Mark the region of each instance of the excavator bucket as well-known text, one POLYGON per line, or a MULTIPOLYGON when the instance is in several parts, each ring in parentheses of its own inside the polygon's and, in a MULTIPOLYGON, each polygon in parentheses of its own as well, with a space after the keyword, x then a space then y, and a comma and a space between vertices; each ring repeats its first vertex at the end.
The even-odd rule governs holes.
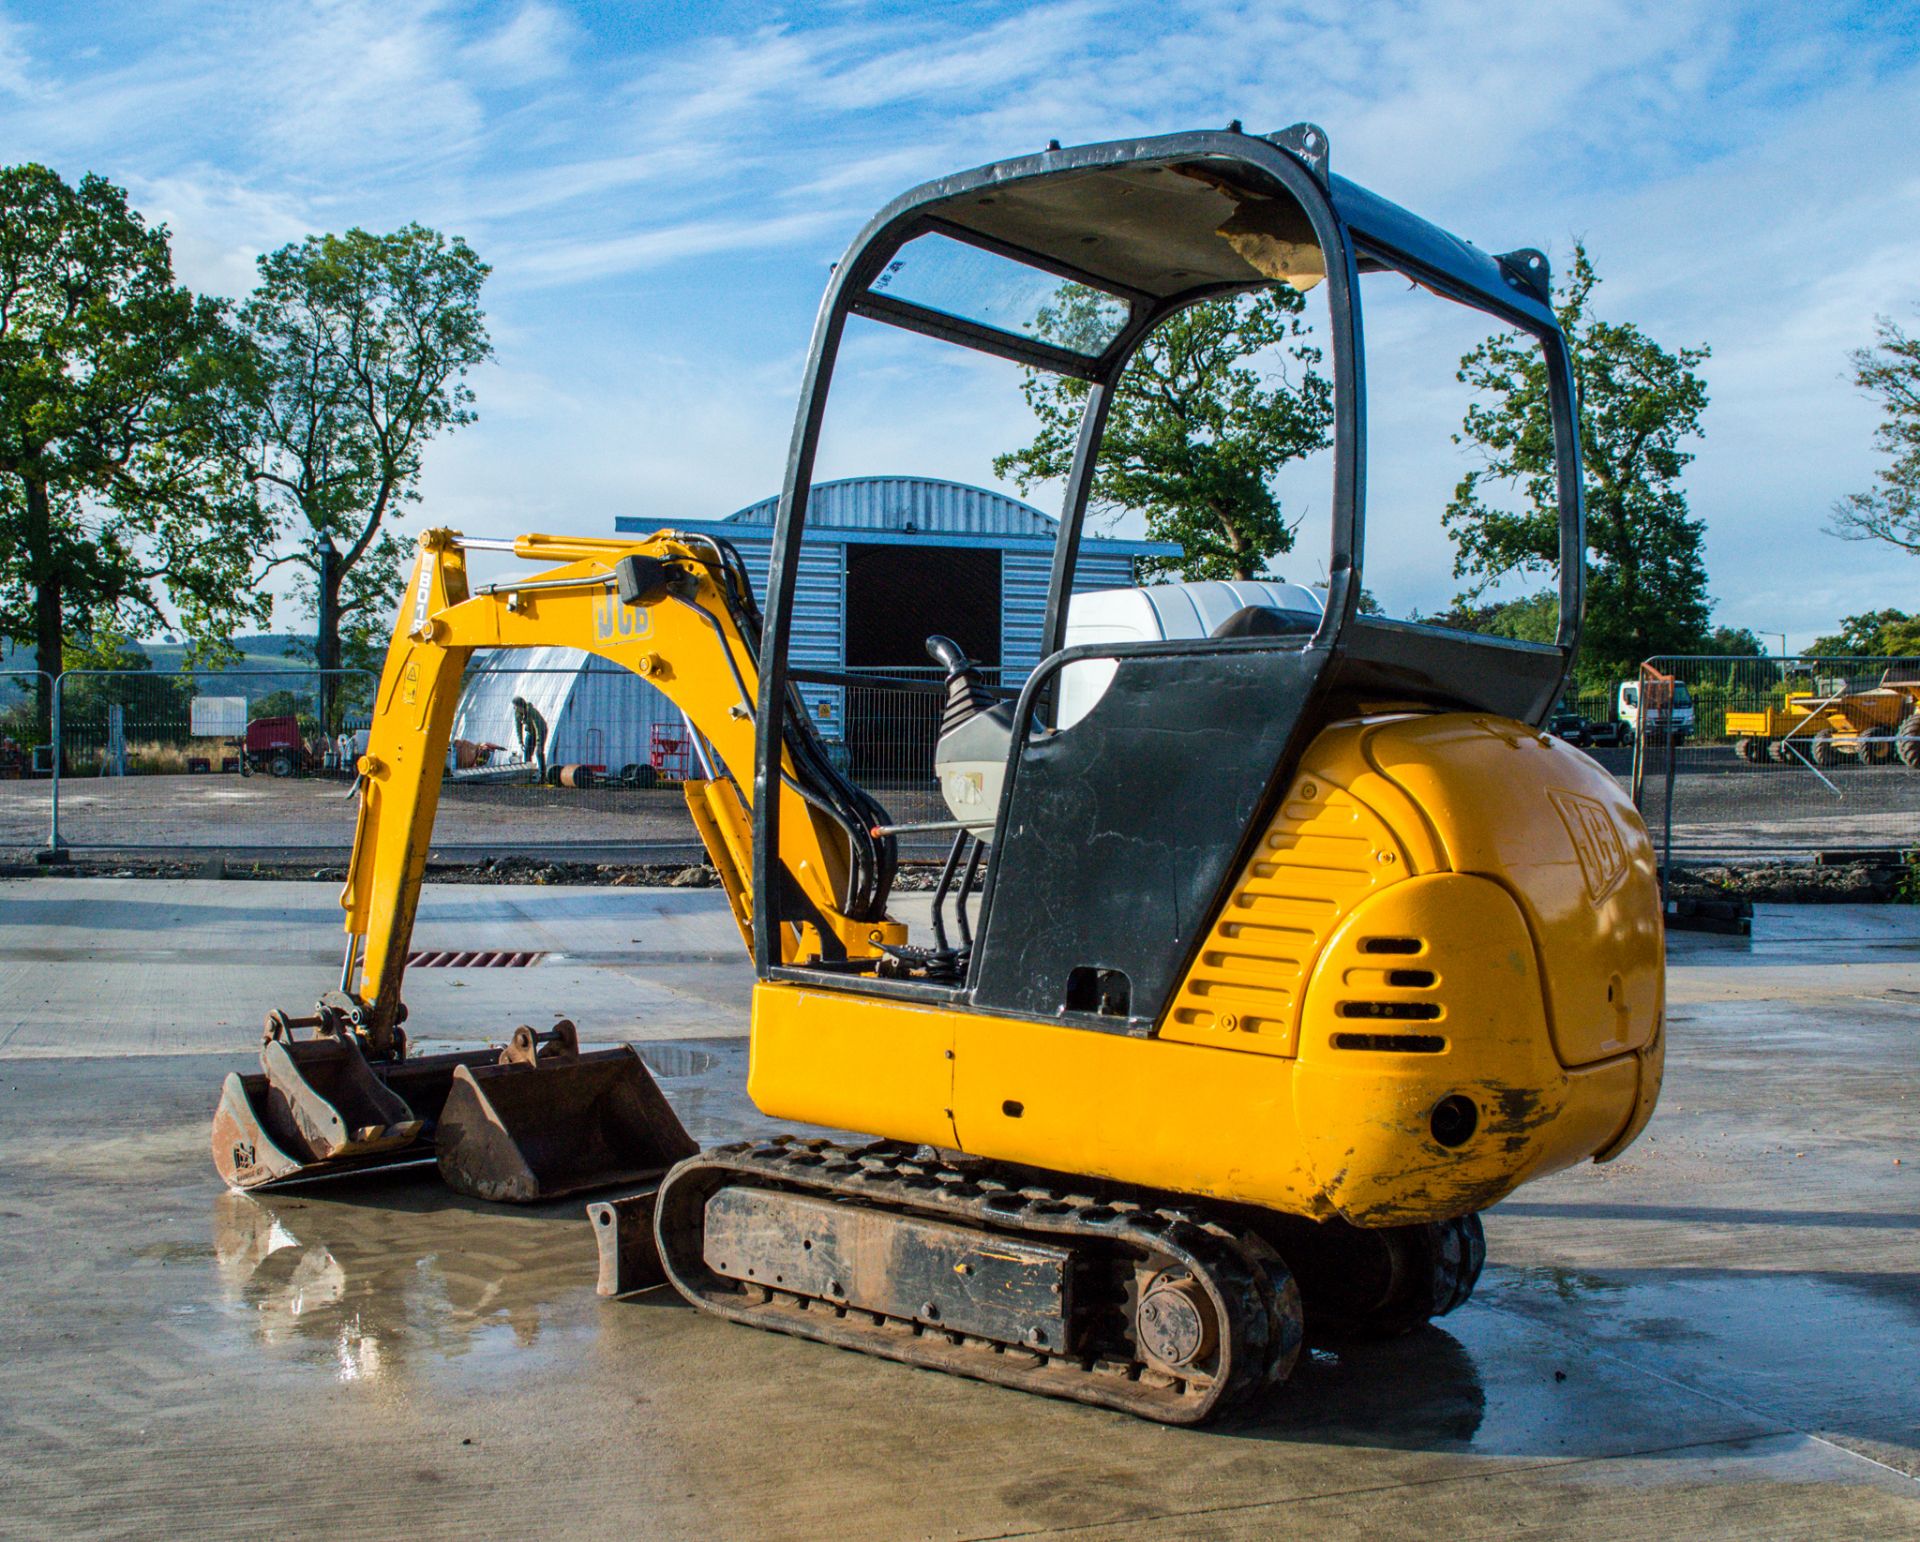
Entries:
POLYGON ((550 1036, 521 1027, 496 1064, 459 1066, 439 1118, 435 1149, 442 1178, 456 1190, 483 1199, 526 1203, 547 1200, 588 1189, 643 1182, 698 1150, 637 1053, 629 1045, 581 1053, 573 1023, 561 1021, 550 1036))
POLYGON ((258 1189, 333 1175, 437 1160, 443 1179, 462 1193, 494 1201, 535 1202, 585 1190, 647 1181, 698 1149, 631 1046, 581 1053, 574 1024, 562 1020, 549 1035, 521 1026, 505 1051, 481 1050, 418 1057, 390 1064, 370 1064, 351 1036, 327 1034, 295 1041, 291 1029, 310 1023, 273 1015, 257 1073, 229 1075, 216 1112, 211 1143, 218 1172, 235 1189, 258 1189))
POLYGON ((290 1022, 278 1013, 271 1017, 258 1073, 227 1076, 213 1124, 212 1150, 219 1175, 234 1189, 255 1189, 336 1174, 429 1161, 434 1155, 433 1130, 461 1066, 492 1064, 498 1056, 491 1049, 430 1056, 377 1067, 369 1063, 351 1037, 324 1036, 295 1041, 290 1022))

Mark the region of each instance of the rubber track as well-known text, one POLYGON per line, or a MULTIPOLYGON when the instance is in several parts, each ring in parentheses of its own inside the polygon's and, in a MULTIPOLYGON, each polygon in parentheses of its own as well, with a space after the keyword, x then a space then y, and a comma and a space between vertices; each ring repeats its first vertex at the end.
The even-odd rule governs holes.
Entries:
POLYGON ((1031 1183, 1027 1175, 1002 1182, 989 1164, 968 1163, 965 1171, 916 1158, 915 1149, 887 1143, 858 1147, 788 1137, 760 1144, 737 1143, 703 1152, 674 1166, 662 1184, 655 1220, 666 1275, 691 1303, 722 1318, 1019 1389, 1092 1404, 1171 1424, 1197 1425, 1283 1378, 1298 1354, 1301 1336, 1298 1294, 1277 1257, 1264 1249, 1257 1259, 1237 1236, 1196 1212, 1089 1199, 1031 1183), (702 1257, 703 1210, 710 1194, 731 1184, 849 1200, 870 1208, 962 1224, 995 1234, 1044 1241, 1094 1241, 1146 1253, 1159 1263, 1190 1269, 1211 1298, 1220 1326, 1220 1361, 1212 1380, 1181 1379, 1138 1360, 1093 1359, 956 1334, 926 1322, 890 1317, 724 1278, 707 1268, 702 1257))

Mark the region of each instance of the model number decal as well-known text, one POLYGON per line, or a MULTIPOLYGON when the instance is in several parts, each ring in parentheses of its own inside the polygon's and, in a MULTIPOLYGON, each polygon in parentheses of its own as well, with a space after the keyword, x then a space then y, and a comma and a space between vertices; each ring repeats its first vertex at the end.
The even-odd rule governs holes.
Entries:
POLYGON ((436 561, 435 554, 430 550, 424 552, 417 586, 413 631, 418 632, 424 628, 430 606, 432 586, 436 561))

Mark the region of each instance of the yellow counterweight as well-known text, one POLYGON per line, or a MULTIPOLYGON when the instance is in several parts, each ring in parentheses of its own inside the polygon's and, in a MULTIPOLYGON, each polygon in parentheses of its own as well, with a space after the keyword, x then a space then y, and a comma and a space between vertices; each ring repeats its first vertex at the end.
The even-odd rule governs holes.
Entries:
POLYGON ((1334 725, 1320 735, 1196 947, 1186 978, 1152 1037, 902 1003, 782 981, 756 988, 751 1096, 766 1113, 954 1147, 974 1154, 1373 1226, 1442 1219, 1486 1207, 1529 1178, 1625 1149, 1650 1117, 1663 1065, 1664 949, 1651 846, 1632 804, 1591 758, 1515 721, 1464 714, 1392 714, 1334 725))

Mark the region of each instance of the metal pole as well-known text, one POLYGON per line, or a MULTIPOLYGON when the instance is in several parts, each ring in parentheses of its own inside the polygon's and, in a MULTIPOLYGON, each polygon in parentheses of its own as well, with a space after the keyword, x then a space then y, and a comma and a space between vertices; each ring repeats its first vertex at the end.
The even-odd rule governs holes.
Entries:
POLYGON ((1672 737, 1672 689, 1669 685, 1662 714, 1667 761, 1665 781, 1665 803, 1660 891, 1664 910, 1670 891, 1672 855, 1673 802, 1678 748, 1672 737))
POLYGON ((1647 736, 1648 712, 1645 700, 1646 669, 1644 665, 1636 679, 1636 699, 1633 753, 1631 775, 1631 800, 1637 812, 1643 813, 1643 788, 1645 765, 1644 749, 1647 736))
POLYGON ((57 860, 62 847, 58 812, 61 766, 63 757, 61 703, 65 670, 59 675, 51 678, 51 778, 50 823, 48 849, 51 860, 57 860))

